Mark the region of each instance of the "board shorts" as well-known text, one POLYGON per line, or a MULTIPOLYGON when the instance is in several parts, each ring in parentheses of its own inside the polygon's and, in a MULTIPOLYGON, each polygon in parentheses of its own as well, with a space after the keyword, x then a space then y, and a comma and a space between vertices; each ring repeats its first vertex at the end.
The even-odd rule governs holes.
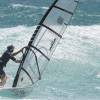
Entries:
POLYGON ((0 86, 4 86, 6 83, 7 78, 5 73, 4 70, 0 69, 0 86))
POLYGON ((5 73, 4 70, 0 69, 0 76, 1 76, 5 77, 5 73))
POLYGON ((0 76, 5 76, 5 73, 3 69, 4 65, 0 57, 0 76))

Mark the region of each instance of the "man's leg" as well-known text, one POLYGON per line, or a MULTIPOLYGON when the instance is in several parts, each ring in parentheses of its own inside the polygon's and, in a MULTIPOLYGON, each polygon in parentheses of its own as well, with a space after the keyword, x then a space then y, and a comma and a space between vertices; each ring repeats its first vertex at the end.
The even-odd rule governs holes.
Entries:
POLYGON ((6 82, 7 78, 5 72, 2 70, 0 74, 0 86, 4 86, 6 82))

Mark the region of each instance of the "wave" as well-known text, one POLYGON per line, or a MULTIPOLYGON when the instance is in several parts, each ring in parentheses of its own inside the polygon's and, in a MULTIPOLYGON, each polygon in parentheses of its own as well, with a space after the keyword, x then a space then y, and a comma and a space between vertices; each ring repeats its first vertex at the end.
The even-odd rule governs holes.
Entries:
MULTIPOLYGON (((97 68, 99 72, 99 68, 95 67, 95 71, 93 66, 93 70, 92 67, 88 65, 90 64, 82 65, 82 63, 88 63, 95 64, 97 58, 93 57, 98 54, 100 50, 100 48, 98 52, 98 48, 100 47, 100 32, 99 34, 100 27, 99 25, 85 26, 74 26, 70 25, 67 29, 65 34, 64 34, 62 39, 53 56, 54 57, 57 59, 63 59, 67 60, 75 61, 75 63, 65 61, 65 63, 60 60, 58 60, 59 63, 54 62, 52 67, 52 63, 50 66, 51 73, 53 70, 55 75, 55 69, 56 71, 56 75, 54 79, 52 79, 52 75, 53 76, 50 72, 50 70, 48 75, 51 75, 50 79, 54 81, 51 82, 58 81, 55 83, 60 84, 61 84, 62 81, 63 86, 66 86, 66 84, 63 84, 67 82, 69 87, 70 88, 67 88, 67 87, 62 90, 55 88, 49 87, 48 86, 44 92, 44 94, 40 94, 40 97, 44 96, 42 95, 47 95, 48 97, 48 90, 49 90, 58 97, 62 96, 64 99, 64 97, 66 98, 68 92, 68 98, 70 97, 71 99, 72 95, 70 96, 72 88, 77 94, 78 92, 76 91, 80 91, 80 94, 83 93, 83 89, 87 90, 88 87, 88 89, 93 89, 93 90, 89 91, 88 90, 85 94, 86 95, 87 92, 90 93, 92 96, 92 92, 94 95, 95 93, 90 91, 94 91, 94 87, 96 90, 100 90, 100 88, 98 82, 100 77, 100 73, 97 74, 97 76, 92 77, 96 72, 97 68), (73 87, 76 87, 77 84, 78 87, 74 90, 73 87), (74 64, 78 62, 76 61, 80 61, 80 63, 78 64, 74 64), (71 84, 72 80, 75 83, 71 84), (95 85, 93 80, 95 80, 95 85), (66 81, 65 80, 65 79, 69 79, 66 81), (62 76, 58 78, 58 76, 62 76), (67 89, 70 89, 70 93, 69 90, 67 89), (62 63, 61 64, 61 65, 58 64, 62 63), (68 83, 69 81, 71 83, 68 83), (57 73, 58 70, 58 75, 57 73), (57 81, 56 79, 57 76, 57 81), (92 84, 87 84, 90 83, 92 84), (68 91, 64 91, 67 90, 68 90, 68 91), (84 87, 85 85, 86 87, 84 87), (81 87, 81 91, 80 89, 81 87), (60 61, 62 62, 59 62, 60 61), (63 77, 64 76, 66 77, 63 77), (80 82, 82 83, 79 83, 80 82), (72 85, 69 85, 70 84, 72 85)), ((2 37, 4 41, 3 42, 3 43, 5 47, 8 43, 8 42, 15 43, 16 48, 20 48, 24 45, 26 45, 34 31, 36 27, 36 26, 27 27, 25 26, 16 26, 18 27, 4 28, 0 28, 0 38, 1 38, 2 37), (4 42, 5 40, 6 42, 4 42), (14 40, 11 40, 12 39, 14 40)), ((32 94, 32 98, 35 100, 42 100, 33 93, 32 94)), ((36 92, 34 93, 40 93, 40 86, 39 88, 35 87, 34 91, 36 92), (38 90, 35 90, 36 89, 38 90)), ((44 82, 49 82, 45 78, 44 82)), ((0 39, 0 45, 1 45, 2 40, 0 39)), ((41 86, 44 90, 43 84, 41 86)), ((8 68, 11 68, 11 66, 9 67, 8 65, 8 68)), ((1 96, 0 98, 2 99, 3 97, 1 96)), ((26 98, 30 98, 29 96, 26 98)), ((12 98, 8 98, 9 100, 12 98)), ((11 72, 12 71, 8 72, 11 73, 11 72)), ((49 85, 48 83, 46 84, 49 85)), ((60 97, 59 99, 61 99, 60 97)), ((48 74, 48 71, 47 72, 48 74)), ((54 97, 53 98, 54 100, 54 97)))
POLYGON ((44 7, 34 6, 28 5, 16 4, 12 4, 10 5, 14 8, 18 8, 22 7, 27 8, 39 9, 43 9, 47 10, 48 8, 49 7, 44 7))
POLYGON ((100 44, 100 26, 98 25, 92 25, 90 26, 69 26, 66 31, 67 32, 63 35, 63 39, 60 42, 60 43, 57 48, 54 54, 54 57, 58 59, 62 59, 71 60, 83 63, 97 64, 99 61, 99 57, 100 53, 99 52, 100 48, 99 50, 100 44))
POLYGON ((7 46, 11 44, 15 45, 16 49, 18 49, 22 47, 26 46, 32 35, 34 31, 35 27, 31 27, 21 26, 16 26, 18 27, 4 28, 0 28, 0 45, 1 47, 0 51, 4 51, 2 50, 1 49, 5 49, 6 47, 7 46))
MULTIPOLYGON (((72 25, 68 27, 65 34, 63 36, 63 40, 62 38, 53 56, 54 58, 61 59, 68 59, 76 61, 80 61, 87 63, 92 61, 92 59, 95 63, 96 62, 99 60, 94 58, 99 58, 100 52, 99 54, 100 48, 99 50, 100 44, 100 27, 99 25, 85 26, 72 26, 72 25)), ((10 45, 8 44, 12 43, 18 48, 22 47, 26 45, 27 45, 27 44, 35 30, 36 26, 27 27, 25 26, 16 26, 18 27, 6 28, 1 28, 0 31, 0 45, 4 46, 3 47, 3 49, 5 45, 10 45)), ((55 25, 54 27, 56 27, 55 25)))

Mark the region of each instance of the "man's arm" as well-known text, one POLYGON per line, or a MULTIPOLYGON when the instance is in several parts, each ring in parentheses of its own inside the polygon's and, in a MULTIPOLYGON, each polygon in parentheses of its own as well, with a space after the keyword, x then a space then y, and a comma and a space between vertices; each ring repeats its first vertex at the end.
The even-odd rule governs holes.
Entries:
POLYGON ((17 60, 16 58, 12 56, 10 59, 17 63, 20 63, 21 61, 22 60, 17 60))
POLYGON ((18 53, 22 52, 24 48, 25 48, 27 47, 23 47, 23 48, 16 52, 12 54, 12 56, 16 56, 18 53))

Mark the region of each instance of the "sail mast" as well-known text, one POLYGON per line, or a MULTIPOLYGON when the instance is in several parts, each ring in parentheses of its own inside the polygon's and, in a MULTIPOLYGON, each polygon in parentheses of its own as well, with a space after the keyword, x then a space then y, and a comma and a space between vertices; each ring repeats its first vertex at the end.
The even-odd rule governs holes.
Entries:
POLYGON ((28 47, 23 55, 22 61, 19 67, 16 75, 13 83, 12 87, 16 87, 19 76, 21 70, 21 66, 22 67, 26 57, 31 46, 31 45, 33 42, 38 32, 41 27, 41 26, 45 19, 48 15, 49 13, 57 2, 59 0, 55 0, 54 2, 49 8, 41 20, 36 29, 34 32, 34 34, 33 34, 31 39, 30 40, 28 44, 28 47))
POLYGON ((30 46, 34 40, 36 35, 41 27, 42 24, 48 15, 49 13, 57 2, 59 0, 55 0, 55 1, 47 11, 41 20, 36 29, 28 45, 30 46))

